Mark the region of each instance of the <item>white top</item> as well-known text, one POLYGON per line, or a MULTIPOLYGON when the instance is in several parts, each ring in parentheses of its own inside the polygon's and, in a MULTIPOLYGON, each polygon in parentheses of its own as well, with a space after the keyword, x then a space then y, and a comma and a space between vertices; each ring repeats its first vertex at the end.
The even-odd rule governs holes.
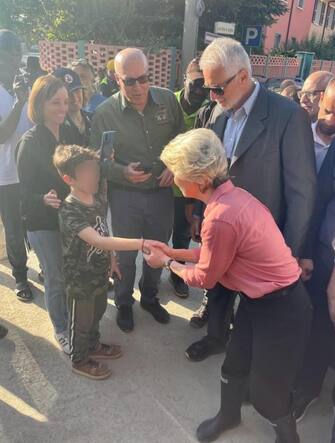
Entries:
MULTIPOLYGON (((13 134, 4 144, 0 144, 0 186, 14 184, 19 182, 18 177, 15 158, 15 153, 16 147, 21 137, 26 131, 32 127, 32 124, 27 115, 27 102, 23 108, 17 128, 13 134)), ((15 100, 1 84, 0 87, 0 122, 6 119, 12 110, 15 100)))

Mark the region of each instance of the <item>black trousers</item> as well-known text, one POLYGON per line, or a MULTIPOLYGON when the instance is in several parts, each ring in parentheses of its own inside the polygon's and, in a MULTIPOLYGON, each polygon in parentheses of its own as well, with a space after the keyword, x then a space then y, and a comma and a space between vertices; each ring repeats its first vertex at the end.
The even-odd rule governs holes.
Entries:
POLYGON ((260 299, 252 299, 242 296, 235 320, 235 325, 222 368, 222 376, 249 377, 250 399, 256 410, 264 417, 271 421, 284 417, 290 413, 291 407, 291 395, 293 391, 296 376, 301 367, 307 336, 309 332, 312 310, 310 300, 303 285, 300 281, 294 286, 265 296, 260 299))
POLYGON ((67 295, 67 299, 69 314, 69 326, 70 356, 73 363, 78 363, 86 361, 88 359, 90 351, 94 350, 99 342, 100 337, 99 324, 107 308, 107 293, 108 289, 106 284, 106 288, 101 288, 100 294, 84 299, 78 299, 69 293, 67 295))
MULTIPOLYGON (((110 202, 112 221, 113 234, 118 237, 133 238, 141 238, 157 240, 167 243, 171 236, 173 224, 173 196, 171 188, 161 188, 155 192, 139 192, 114 188, 110 193, 110 202)), ((133 295, 136 271, 136 263, 137 251, 122 251, 118 253, 120 270, 122 275, 122 279, 115 282, 115 302, 117 307, 124 305, 131 306, 134 302, 133 295)), ((143 260, 142 275, 139 283, 139 287, 141 294, 141 301, 147 303, 154 303, 157 298, 159 284, 162 271, 161 269, 153 269, 143 260)))
POLYGON ((0 186, 0 211, 5 233, 5 237, 8 259, 11 265, 13 277, 15 278, 17 284, 27 282, 27 257, 24 239, 24 231, 21 217, 20 206, 20 184, 11 184, 13 185, 0 186))
POLYGON ((234 305, 237 294, 217 283, 212 289, 205 291, 208 298, 208 310, 209 314, 208 318, 207 331, 208 336, 221 340, 227 337, 234 314, 234 305))
POLYGON ((226 337, 230 327, 231 322, 233 321, 234 313, 234 305, 237 294, 224 287, 218 283, 212 289, 205 291, 208 298, 207 306, 208 310, 208 314, 207 333, 210 337, 222 340, 226 337))
MULTIPOLYGON (((190 226, 187 220, 185 212, 186 210, 186 206, 190 200, 182 197, 174 197, 174 221, 172 239, 173 249, 188 249, 190 243, 191 237, 190 230, 190 226)), ((182 280, 179 276, 171 271, 171 278, 175 281, 182 280)))
POLYGON ((329 258, 327 252, 320 246, 314 259, 314 270, 311 280, 306 283, 306 287, 310 296, 313 306, 313 317, 311 331, 305 353, 302 371, 298 374, 296 389, 298 395, 316 397, 320 394, 325 377, 329 366, 334 365, 335 359, 335 330, 330 318, 327 301, 327 288, 331 275, 333 264, 332 254, 329 258))
POLYGON ((190 204, 188 199, 181 197, 174 197, 174 220, 172 240, 173 248, 176 249, 187 249, 189 246, 191 237, 190 232, 190 226, 186 218, 185 212, 187 204, 190 204))

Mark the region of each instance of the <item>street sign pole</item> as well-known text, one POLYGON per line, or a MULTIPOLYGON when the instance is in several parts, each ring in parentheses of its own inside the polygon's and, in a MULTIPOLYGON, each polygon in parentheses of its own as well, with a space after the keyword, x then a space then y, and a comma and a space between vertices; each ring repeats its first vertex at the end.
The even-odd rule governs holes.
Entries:
POLYGON ((188 63, 196 56, 197 48, 199 18, 205 10, 204 0, 185 0, 184 28, 183 32, 182 53, 182 74, 184 74, 186 70, 188 63))

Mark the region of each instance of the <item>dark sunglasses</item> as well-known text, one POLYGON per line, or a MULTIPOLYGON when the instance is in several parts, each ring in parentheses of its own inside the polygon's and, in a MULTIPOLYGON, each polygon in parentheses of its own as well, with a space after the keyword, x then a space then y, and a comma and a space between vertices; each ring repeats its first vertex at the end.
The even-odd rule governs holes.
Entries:
POLYGON ((136 83, 137 82, 140 84, 144 84, 149 82, 150 80, 149 76, 147 73, 136 78, 130 78, 130 77, 122 79, 121 77, 121 79, 125 86, 134 86, 136 83))
POLYGON ((216 95, 224 95, 225 88, 232 82, 239 73, 240 71, 225 81, 222 86, 210 87, 204 86, 204 89, 208 91, 208 92, 212 92, 216 95))
POLYGON ((188 80, 188 82, 191 88, 194 89, 202 89, 204 86, 204 79, 202 78, 197 78, 199 79, 192 80, 188 80))

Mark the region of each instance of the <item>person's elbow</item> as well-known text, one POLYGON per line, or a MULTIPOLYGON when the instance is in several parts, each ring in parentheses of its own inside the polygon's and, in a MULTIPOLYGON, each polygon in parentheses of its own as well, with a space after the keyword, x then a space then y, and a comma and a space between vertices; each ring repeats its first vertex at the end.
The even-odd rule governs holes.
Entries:
POLYGON ((203 289, 211 289, 214 287, 218 280, 216 277, 207 272, 195 268, 194 267, 193 272, 188 272, 186 275, 186 283, 190 285, 191 286, 197 287, 203 289))

